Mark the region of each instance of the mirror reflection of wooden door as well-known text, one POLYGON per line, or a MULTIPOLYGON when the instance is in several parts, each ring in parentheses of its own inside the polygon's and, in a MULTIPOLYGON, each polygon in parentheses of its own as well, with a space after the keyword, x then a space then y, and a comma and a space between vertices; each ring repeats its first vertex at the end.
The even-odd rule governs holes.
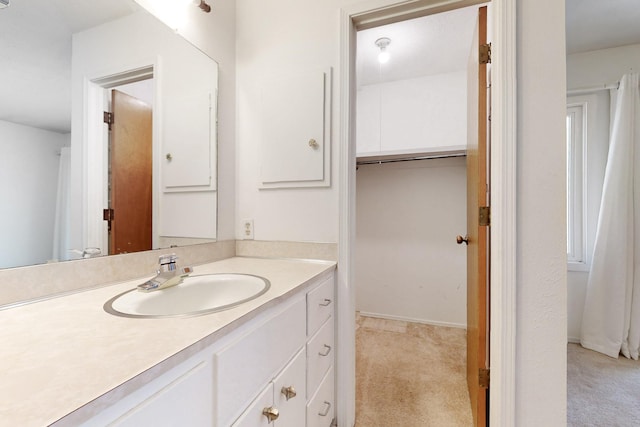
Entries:
POLYGON ((487 41, 487 7, 481 7, 478 13, 478 20, 468 66, 468 110, 467 125, 468 129, 467 164, 467 229, 468 235, 467 258, 467 380, 475 426, 487 426, 488 378, 488 329, 489 307, 488 303, 489 279, 489 230, 488 221, 489 193, 488 189, 489 165, 488 161, 489 143, 487 136, 488 115, 487 110, 487 64, 488 60, 487 41))
POLYGON ((116 254, 150 250, 152 246, 152 108, 144 102, 117 90, 112 90, 112 105, 113 121, 110 133, 109 152, 109 207, 112 213, 109 235, 109 254, 116 254))

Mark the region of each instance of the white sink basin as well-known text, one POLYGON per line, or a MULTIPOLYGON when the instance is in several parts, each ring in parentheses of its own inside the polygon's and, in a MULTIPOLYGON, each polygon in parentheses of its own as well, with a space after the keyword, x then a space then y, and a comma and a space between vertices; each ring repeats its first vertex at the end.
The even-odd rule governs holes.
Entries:
POLYGON ((105 303, 104 308, 108 313, 122 317, 149 318, 183 317, 207 314, 228 309, 249 301, 265 293, 270 288, 270 283, 267 279, 253 275, 228 273, 230 274, 216 274, 194 275, 186 277, 182 283, 176 286, 151 292, 141 292, 135 289, 119 294, 105 303))

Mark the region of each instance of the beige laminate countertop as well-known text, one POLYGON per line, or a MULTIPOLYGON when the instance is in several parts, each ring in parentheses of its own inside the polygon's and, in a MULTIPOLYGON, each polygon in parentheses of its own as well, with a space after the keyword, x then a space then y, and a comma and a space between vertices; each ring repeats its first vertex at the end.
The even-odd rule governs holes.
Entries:
POLYGON ((46 426, 59 421, 58 425, 71 425, 86 418, 199 351, 287 297, 306 290, 314 278, 328 275, 336 267, 334 262, 249 258, 236 257, 195 267, 194 274, 219 273, 247 273, 265 277, 272 283, 269 291, 256 299, 222 312, 192 318, 136 319, 113 316, 103 311, 103 304, 112 297, 136 286, 147 278, 138 279, 0 311, 0 426, 46 426))

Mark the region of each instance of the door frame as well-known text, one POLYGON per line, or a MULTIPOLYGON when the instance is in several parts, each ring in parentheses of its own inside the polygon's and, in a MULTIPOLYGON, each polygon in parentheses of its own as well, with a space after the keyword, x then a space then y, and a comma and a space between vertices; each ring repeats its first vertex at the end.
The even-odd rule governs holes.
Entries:
MULTIPOLYGON (((152 116, 152 149, 153 167, 152 190, 154 195, 159 194, 159 147, 161 147, 160 116, 160 107, 161 97, 159 92, 160 70, 158 57, 151 60, 143 60, 136 64, 123 64, 93 77, 84 77, 83 120, 83 167, 82 171, 83 181, 82 191, 83 197, 83 247, 100 247, 103 253, 108 253, 108 232, 106 222, 102 220, 102 210, 108 206, 108 171, 107 167, 109 134, 103 121, 103 112, 107 108, 108 100, 104 90, 150 78, 154 78, 154 102, 152 116), (88 168, 89 164, 94 166, 88 168)), ((157 247, 159 203, 158 197, 153 196, 152 201, 152 246, 157 247)))
MULTIPOLYGON (((491 375, 489 419, 493 426, 515 425, 515 366, 516 296, 515 292, 516 274, 516 118, 516 0, 492 0, 489 12, 489 37, 492 43, 491 92, 491 190, 492 210, 491 221, 490 308, 490 333, 491 375)), ((352 427, 355 421, 355 292, 354 279, 355 217, 355 125, 355 102, 356 96, 355 73, 356 28, 363 29, 485 2, 470 0, 413 0, 398 2, 391 0, 368 0, 340 10, 340 44, 339 171, 339 227, 337 285, 337 319, 341 327, 337 329, 337 380, 336 384, 337 402, 342 402, 337 408, 338 425, 352 427)))

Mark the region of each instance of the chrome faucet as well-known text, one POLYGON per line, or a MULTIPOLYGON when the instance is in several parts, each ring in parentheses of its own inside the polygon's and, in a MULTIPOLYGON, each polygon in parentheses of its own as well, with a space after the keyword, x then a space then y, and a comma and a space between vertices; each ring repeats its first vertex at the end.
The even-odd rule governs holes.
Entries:
POLYGON ((159 256, 159 268, 155 277, 136 287, 138 290, 144 292, 151 292, 175 286, 183 282, 184 278, 193 272, 192 267, 184 267, 178 271, 176 262, 178 258, 175 254, 167 254, 159 256))

